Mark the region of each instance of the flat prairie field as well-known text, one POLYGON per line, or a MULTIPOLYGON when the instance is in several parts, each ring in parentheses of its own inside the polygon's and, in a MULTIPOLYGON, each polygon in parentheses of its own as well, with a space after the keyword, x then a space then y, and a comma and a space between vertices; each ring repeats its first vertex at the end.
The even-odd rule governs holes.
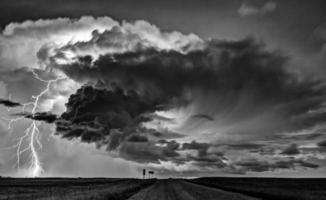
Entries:
POLYGON ((27 178, 2 178, 0 181, 0 200, 14 199, 23 200, 37 199, 48 200, 128 200, 225 200, 254 200, 258 199, 275 200, 321 200, 326 199, 326 179, 283 179, 271 178, 209 178, 187 179, 149 179, 143 180, 139 179, 99 178, 35 178, 31 179, 27 178))

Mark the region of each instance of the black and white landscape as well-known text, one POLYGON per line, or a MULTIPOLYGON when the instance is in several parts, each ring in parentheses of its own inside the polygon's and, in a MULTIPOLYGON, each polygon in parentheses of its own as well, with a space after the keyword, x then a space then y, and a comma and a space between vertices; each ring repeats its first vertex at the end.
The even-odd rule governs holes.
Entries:
POLYGON ((326 149, 326 2, 322 0, 230 0, 169 0, 163 1, 143 0, 0 0, 0 199, 279 199, 325 199, 326 149))

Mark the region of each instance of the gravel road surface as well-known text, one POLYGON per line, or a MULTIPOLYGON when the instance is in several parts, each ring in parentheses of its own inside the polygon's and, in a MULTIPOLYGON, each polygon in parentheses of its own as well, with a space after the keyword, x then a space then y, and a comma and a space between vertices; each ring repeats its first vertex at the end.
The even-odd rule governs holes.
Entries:
POLYGON ((151 186, 147 188, 142 190, 129 198, 128 200, 257 200, 257 198, 250 197, 245 195, 225 191, 196 184, 188 182, 184 180, 170 179, 160 180, 155 183, 151 186))

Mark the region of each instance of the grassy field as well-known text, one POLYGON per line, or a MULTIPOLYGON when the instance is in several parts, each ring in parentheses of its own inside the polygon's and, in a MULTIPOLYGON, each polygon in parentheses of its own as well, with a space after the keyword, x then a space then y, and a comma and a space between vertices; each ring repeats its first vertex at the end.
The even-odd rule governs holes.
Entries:
POLYGON ((64 199, 71 200, 96 199, 100 200, 105 199, 120 200, 128 198, 142 189, 154 183, 156 180, 144 180, 146 181, 135 179, 67 179, 55 178, 17 179, 8 178, 10 179, 0 179, 0 200, 9 199, 26 200, 33 199, 52 200, 59 199, 66 200, 64 199))
POLYGON ((154 179, 148 180, 132 179, 82 178, 37 178, 33 179, 15 178, 2 178, 0 181, 0 200, 6 200, 10 199, 19 200, 29 200, 33 199, 50 200, 147 200, 225 200, 254 200, 258 199, 271 200, 326 200, 326 179, 293 179, 261 178, 209 178, 187 179, 154 179))
POLYGON ((227 191, 236 192, 263 199, 270 200, 326 200, 326 179, 309 179, 301 178, 303 179, 275 178, 197 178, 199 179, 190 180, 191 182, 207 186, 221 189, 227 191))

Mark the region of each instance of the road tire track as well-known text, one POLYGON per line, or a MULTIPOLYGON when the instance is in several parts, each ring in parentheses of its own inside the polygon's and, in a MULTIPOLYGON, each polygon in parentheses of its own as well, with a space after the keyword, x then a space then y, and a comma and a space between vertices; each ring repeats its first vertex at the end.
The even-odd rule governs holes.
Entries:
POLYGON ((244 195, 238 193, 234 193, 222 190, 200 185, 182 180, 174 179, 163 179, 165 180, 160 180, 151 186, 147 188, 142 190, 128 199, 129 200, 257 200, 257 198, 252 197, 244 195))

